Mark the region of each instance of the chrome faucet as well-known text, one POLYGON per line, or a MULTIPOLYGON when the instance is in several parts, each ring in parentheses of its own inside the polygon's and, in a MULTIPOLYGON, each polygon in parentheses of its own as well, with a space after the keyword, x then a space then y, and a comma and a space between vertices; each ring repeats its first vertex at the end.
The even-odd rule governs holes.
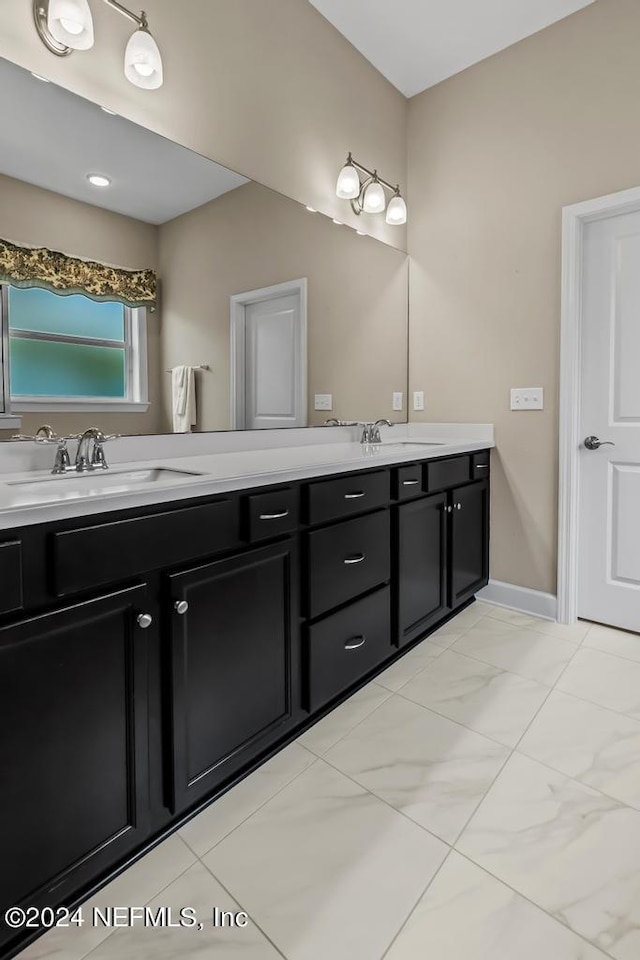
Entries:
POLYGON ((392 428, 393 424, 388 419, 380 419, 374 422, 360 422, 356 425, 363 427, 363 430, 361 438, 361 444, 377 444, 381 443, 380 425, 385 425, 392 428))
POLYGON ((99 428, 91 427, 84 431, 80 437, 75 462, 75 470, 80 473, 91 471, 95 469, 108 469, 108 464, 105 457, 103 445, 106 440, 112 438, 107 438, 99 428))

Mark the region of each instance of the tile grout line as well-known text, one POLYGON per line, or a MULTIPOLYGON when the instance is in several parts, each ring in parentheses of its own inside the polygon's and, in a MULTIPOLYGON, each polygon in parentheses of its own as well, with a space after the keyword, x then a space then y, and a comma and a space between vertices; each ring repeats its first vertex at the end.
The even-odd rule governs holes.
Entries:
POLYGON ((453 847, 450 847, 445 856, 442 862, 428 882, 420 895, 412 907, 399 929, 390 942, 388 946, 380 958, 380 960, 385 960, 388 956, 391 950, 422 900, 453 852, 453 847))
MULTIPOLYGON (((313 759, 305 768, 297 773, 289 780, 281 786, 278 790, 268 797, 210 847, 201 854, 196 853, 186 840, 180 834, 180 839, 185 843, 190 851, 199 860, 208 855, 221 843, 229 837, 255 815, 260 810, 287 788, 293 784, 300 776, 310 770, 317 762, 320 758, 307 748, 303 748, 308 752, 313 759)), ((205 810, 209 810, 216 802, 215 799, 205 810)), ((232 792, 239 784, 235 784, 228 792, 232 792)), ((261 769, 260 767, 252 773, 256 773, 261 769)), ((293 740, 291 745, 295 742, 298 746, 302 746, 293 740)))
POLYGON ((452 848, 452 851, 482 871, 510 891, 519 898, 526 902, 558 924, 573 934, 589 946, 599 951, 605 956, 615 960, 615 957, 607 950, 601 947, 577 931, 567 923, 519 891, 481 864, 480 864, 467 854, 456 848, 452 848))
POLYGON ((227 894, 241 909, 250 918, 251 922, 260 932, 264 937, 274 948, 279 955, 285 960, 288 960, 284 953, 264 930, 256 920, 248 909, 245 909, 239 898, 231 892, 228 888, 213 872, 203 861, 198 858, 203 867, 209 874, 223 889, 227 894))

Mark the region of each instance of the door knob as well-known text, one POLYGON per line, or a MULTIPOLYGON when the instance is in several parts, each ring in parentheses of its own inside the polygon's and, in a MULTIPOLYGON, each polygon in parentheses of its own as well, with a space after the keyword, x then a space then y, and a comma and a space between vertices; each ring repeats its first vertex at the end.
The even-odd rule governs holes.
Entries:
POLYGON ((153 619, 151 615, 146 613, 140 613, 137 618, 137 622, 138 626, 142 629, 146 629, 150 627, 153 623, 153 619))
POLYGON ((188 602, 184 600, 180 601, 176 601, 174 604, 174 609, 177 614, 181 616, 185 615, 188 612, 189 606, 188 602))
POLYGON ((600 446, 605 445, 610 445, 614 446, 616 444, 611 441, 601 441, 595 436, 588 436, 584 441, 584 445, 587 449, 592 451, 597 450, 600 446))

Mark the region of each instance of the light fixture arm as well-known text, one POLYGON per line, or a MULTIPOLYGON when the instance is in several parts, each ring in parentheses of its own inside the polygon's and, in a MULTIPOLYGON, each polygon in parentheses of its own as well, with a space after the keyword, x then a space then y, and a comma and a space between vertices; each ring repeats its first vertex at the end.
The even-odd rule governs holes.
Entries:
MULTIPOLYGON (((350 164, 363 173, 366 174, 369 180, 376 180, 393 193, 397 195, 399 194, 399 185, 393 185, 378 175, 377 171, 372 171, 354 159, 350 152, 347 159, 347 164, 350 164)), ((111 0, 106 0, 106 2, 111 2, 111 0)))
POLYGON ((148 22, 146 14, 143 10, 139 16, 136 15, 117 0, 104 0, 104 2, 112 8, 138 25, 139 29, 148 30, 148 22))

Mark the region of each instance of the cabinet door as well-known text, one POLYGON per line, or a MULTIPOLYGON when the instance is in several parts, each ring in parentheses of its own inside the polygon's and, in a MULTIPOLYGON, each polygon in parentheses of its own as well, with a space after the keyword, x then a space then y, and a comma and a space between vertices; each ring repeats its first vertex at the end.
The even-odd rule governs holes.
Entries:
POLYGON ((147 639, 150 632, 137 626, 136 616, 146 610, 146 588, 135 587, 0 629, 0 864, 0 913, 13 904, 55 905, 122 858, 145 839, 148 808, 147 763, 147 639))
POLYGON ((439 494, 397 507, 396 514, 397 548, 398 563, 396 580, 397 644, 401 646, 418 638, 434 623, 446 615, 447 606, 446 517, 446 494, 439 494))
POLYGON ((291 540, 169 577, 172 608, 171 640, 173 667, 171 716, 172 734, 172 796, 168 799, 175 813, 215 790, 226 779, 235 774, 284 733, 299 704, 298 620, 293 587, 294 549, 291 540), (189 610, 179 615, 175 603, 187 604, 189 610))
POLYGON ((455 607, 467 600, 488 583, 489 517, 489 483, 485 481, 454 489, 451 494, 452 520, 451 565, 451 606, 455 607))

